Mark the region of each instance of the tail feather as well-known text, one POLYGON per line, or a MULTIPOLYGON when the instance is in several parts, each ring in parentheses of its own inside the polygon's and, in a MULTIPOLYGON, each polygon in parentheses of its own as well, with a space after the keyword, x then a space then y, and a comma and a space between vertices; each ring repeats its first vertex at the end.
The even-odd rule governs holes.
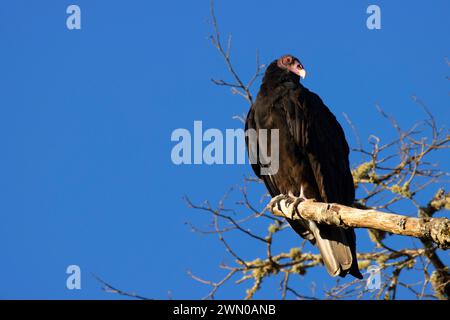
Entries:
POLYGON ((348 272, 357 278, 362 279, 362 276, 358 268, 356 256, 354 231, 326 225, 320 225, 320 228, 314 221, 309 221, 309 228, 313 233, 324 263, 328 272, 332 276, 336 276, 338 275, 344 277, 348 272))

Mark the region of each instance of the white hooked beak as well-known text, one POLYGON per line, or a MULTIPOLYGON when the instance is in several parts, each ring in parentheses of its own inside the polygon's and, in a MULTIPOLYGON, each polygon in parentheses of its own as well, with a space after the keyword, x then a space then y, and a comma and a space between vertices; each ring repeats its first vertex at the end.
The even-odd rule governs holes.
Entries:
POLYGON ((306 71, 304 69, 300 69, 298 73, 298 74, 303 80, 306 76, 306 71))

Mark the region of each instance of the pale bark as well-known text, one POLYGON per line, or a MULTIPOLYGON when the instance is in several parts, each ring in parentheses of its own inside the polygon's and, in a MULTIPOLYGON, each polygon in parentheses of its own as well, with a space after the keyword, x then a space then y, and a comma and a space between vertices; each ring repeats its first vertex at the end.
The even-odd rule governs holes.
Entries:
POLYGON ((374 210, 366 210, 355 208, 333 203, 328 204, 309 200, 300 202, 296 202, 297 198, 281 195, 272 199, 267 208, 271 211, 274 215, 294 219, 304 219, 341 227, 366 228, 389 232, 395 234, 430 240, 437 244, 441 248, 446 249, 450 247, 450 220, 446 218, 417 218, 396 214, 392 214, 374 210))

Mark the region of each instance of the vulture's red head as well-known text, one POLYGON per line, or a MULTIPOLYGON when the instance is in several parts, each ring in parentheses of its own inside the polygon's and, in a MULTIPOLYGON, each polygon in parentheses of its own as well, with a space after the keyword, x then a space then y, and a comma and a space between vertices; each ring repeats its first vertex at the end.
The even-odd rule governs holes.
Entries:
POLYGON ((304 79, 306 75, 306 72, 300 60, 295 57, 291 55, 285 55, 283 56, 277 60, 277 66, 282 69, 293 73, 304 79))

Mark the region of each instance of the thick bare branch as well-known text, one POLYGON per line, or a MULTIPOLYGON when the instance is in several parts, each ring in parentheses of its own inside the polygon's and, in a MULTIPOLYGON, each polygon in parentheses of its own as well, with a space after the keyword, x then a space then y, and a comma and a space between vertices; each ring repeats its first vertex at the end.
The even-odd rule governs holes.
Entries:
POLYGON ((375 210, 367 210, 359 209, 338 204, 330 204, 312 201, 298 201, 298 198, 282 195, 276 197, 269 203, 268 208, 274 215, 296 219, 304 219, 341 227, 368 228, 388 232, 395 234, 415 237, 421 239, 431 240, 441 248, 446 249, 450 247, 450 220, 445 218, 417 218, 401 215, 387 213, 375 210))

